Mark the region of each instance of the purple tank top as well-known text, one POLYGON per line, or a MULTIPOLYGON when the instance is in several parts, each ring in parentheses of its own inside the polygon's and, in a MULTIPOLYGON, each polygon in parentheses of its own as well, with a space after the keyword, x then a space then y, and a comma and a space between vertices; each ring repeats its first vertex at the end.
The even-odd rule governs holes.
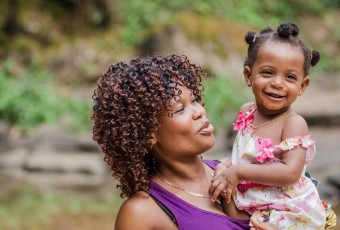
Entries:
MULTIPOLYGON (((207 211, 194 206, 187 202, 179 198, 173 194, 169 192, 156 183, 151 180, 150 185, 149 192, 161 202, 172 212, 176 219, 180 230, 212 230, 210 229, 219 230, 237 230, 250 229, 249 224, 249 220, 243 220, 232 218, 228 216, 207 211)), ((203 161, 209 166, 214 169, 217 163, 213 161, 209 160, 203 161)))

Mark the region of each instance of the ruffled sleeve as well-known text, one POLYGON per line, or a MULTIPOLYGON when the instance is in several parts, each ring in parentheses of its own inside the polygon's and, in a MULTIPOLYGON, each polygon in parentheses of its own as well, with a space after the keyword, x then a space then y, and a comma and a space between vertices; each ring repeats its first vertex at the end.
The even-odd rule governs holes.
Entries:
POLYGON ((306 149, 306 163, 308 163, 313 160, 313 159, 315 155, 315 141, 314 141, 310 139, 310 135, 308 135, 301 137, 299 136, 283 140, 280 144, 275 146, 274 148, 279 148, 284 151, 289 151, 296 148, 296 147, 300 146, 306 149))

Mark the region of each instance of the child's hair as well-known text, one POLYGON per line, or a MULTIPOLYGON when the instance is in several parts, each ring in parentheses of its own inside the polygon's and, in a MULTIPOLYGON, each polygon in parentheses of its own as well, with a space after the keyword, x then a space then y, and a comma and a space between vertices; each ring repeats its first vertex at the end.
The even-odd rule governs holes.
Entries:
POLYGON ((278 42, 285 43, 295 47, 300 48, 303 54, 305 59, 303 67, 305 76, 309 75, 309 70, 311 66, 315 66, 318 62, 320 58, 319 52, 314 50, 312 51, 308 48, 306 44, 298 38, 299 30, 298 26, 296 24, 288 22, 289 23, 284 23, 279 26, 276 31, 269 27, 262 29, 259 35, 257 35, 253 32, 249 31, 245 36, 245 40, 249 46, 247 56, 244 63, 244 66, 252 67, 255 61, 260 47, 265 43, 269 41, 273 41, 278 42))

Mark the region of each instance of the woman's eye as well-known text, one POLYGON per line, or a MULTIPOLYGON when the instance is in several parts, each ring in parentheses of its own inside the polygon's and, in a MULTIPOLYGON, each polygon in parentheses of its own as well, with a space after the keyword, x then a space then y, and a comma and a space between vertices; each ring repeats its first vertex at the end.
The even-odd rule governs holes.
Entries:
POLYGON ((184 109, 184 107, 182 106, 180 107, 179 108, 175 110, 174 114, 182 112, 184 109))
POLYGON ((198 102, 197 98, 195 98, 191 100, 191 102, 192 104, 198 102))

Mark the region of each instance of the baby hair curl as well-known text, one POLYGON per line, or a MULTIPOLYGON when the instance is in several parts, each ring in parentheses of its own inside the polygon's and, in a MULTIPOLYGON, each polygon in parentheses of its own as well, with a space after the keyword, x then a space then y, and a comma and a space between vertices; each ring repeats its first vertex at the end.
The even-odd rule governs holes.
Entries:
POLYGON ((261 46, 267 42, 276 42, 285 43, 295 47, 299 48, 304 56, 305 60, 303 66, 305 77, 309 74, 310 67, 316 65, 320 59, 320 55, 318 51, 314 50, 310 50, 304 42, 298 38, 299 33, 299 29, 297 25, 293 23, 289 22, 288 23, 284 23, 279 26, 276 31, 268 27, 261 30, 260 34, 256 36, 255 32, 250 31, 246 34, 245 39, 246 43, 249 45, 247 55, 245 59, 244 66, 252 67, 256 59, 259 50, 261 46))
POLYGON ((185 86, 192 91, 193 95, 199 103, 203 104, 201 97, 204 89, 201 83, 202 79, 205 75, 200 67, 190 63, 186 56, 172 55, 164 58, 157 56, 133 59, 127 64, 122 62, 110 65, 107 71, 103 73, 99 80, 93 96, 94 102, 92 120, 94 124, 93 131, 93 139, 98 143, 104 154, 104 159, 111 169, 113 177, 119 181, 117 188, 121 190, 121 197, 129 197, 139 191, 148 191, 150 179, 155 173, 157 166, 154 158, 151 152, 151 146, 150 141, 152 133, 156 132, 159 127, 159 117, 165 115, 170 116, 171 112, 169 108, 171 99, 179 100, 181 92, 177 90, 179 85, 185 86))

